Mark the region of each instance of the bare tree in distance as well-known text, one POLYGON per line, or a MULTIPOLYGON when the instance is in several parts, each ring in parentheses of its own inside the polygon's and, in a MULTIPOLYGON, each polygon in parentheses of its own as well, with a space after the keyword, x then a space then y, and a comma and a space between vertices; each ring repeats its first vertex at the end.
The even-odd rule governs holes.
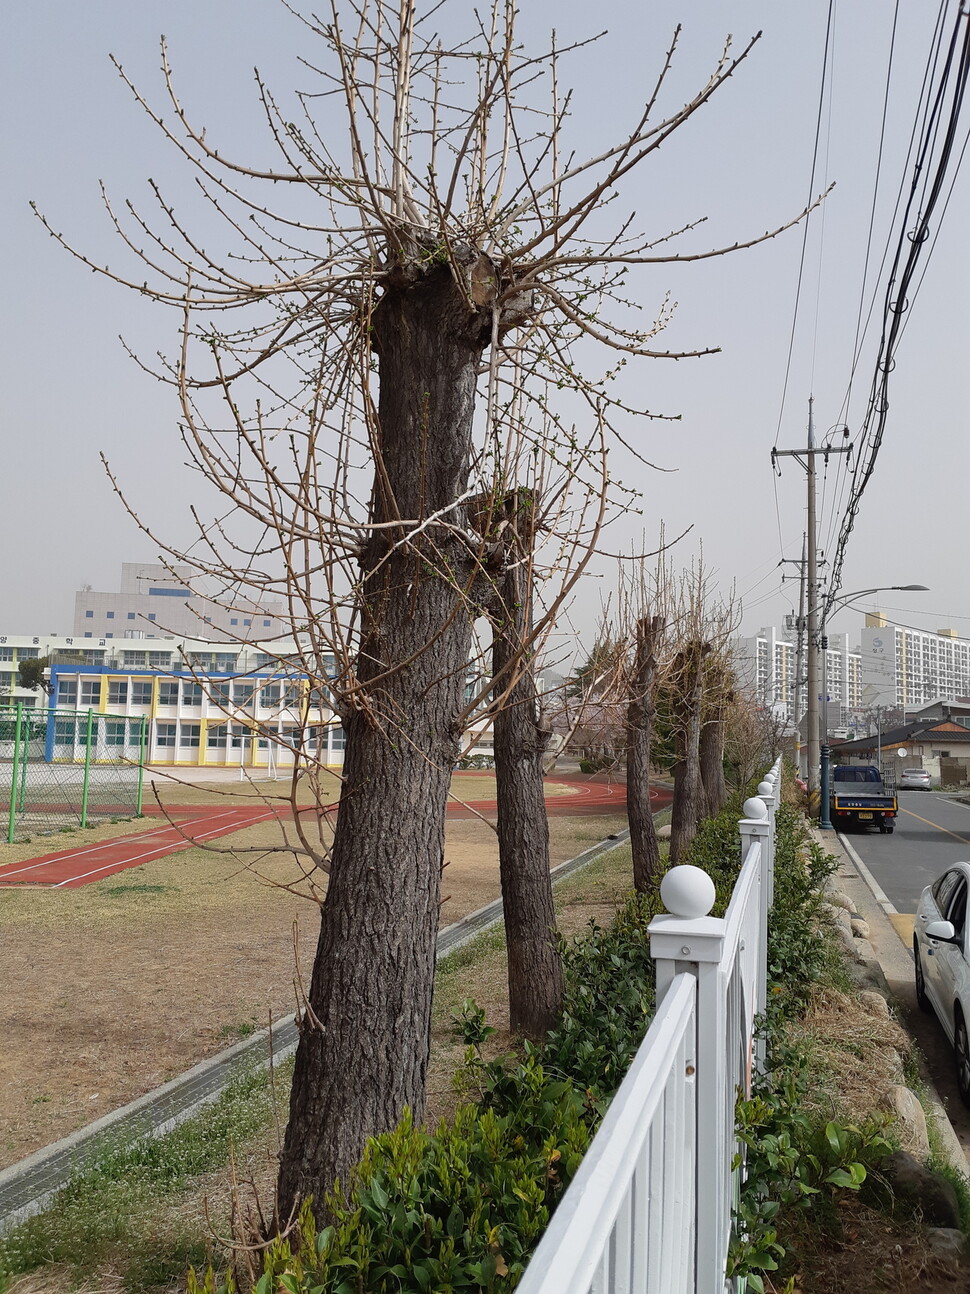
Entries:
POLYGON ((544 758, 552 731, 540 702, 534 668, 535 652, 532 644, 536 500, 531 490, 512 490, 502 502, 500 511, 483 530, 500 529, 504 536, 504 561, 487 611, 492 628, 494 743, 497 791, 497 828, 504 919, 508 957, 509 1014, 512 1031, 540 1040, 552 1026, 561 1009, 564 984, 550 871, 549 832, 544 799, 544 758))
MULTIPOLYGON (((328 699, 348 735, 340 805, 330 851, 295 822, 305 858, 330 870, 316 959, 306 997, 278 1190, 283 1218, 308 1194, 322 1204, 336 1179, 346 1179, 368 1136, 424 1109, 444 824, 451 773, 469 706, 464 691, 473 622, 506 555, 475 527, 469 502, 541 480, 552 501, 542 500, 560 586, 528 632, 538 640, 578 574, 619 489, 604 466, 606 444, 647 412, 623 404, 610 371, 584 376, 575 352, 594 341, 618 359, 699 357, 712 349, 672 352, 655 346, 668 308, 644 327, 630 327, 629 271, 751 247, 796 222, 727 247, 676 253, 669 241, 682 230, 640 234, 623 216, 604 242, 587 227, 604 202, 725 84, 758 37, 733 56, 729 44, 705 84, 687 102, 665 111, 660 102, 679 38, 676 32, 639 116, 590 157, 578 158, 564 138, 570 102, 560 85, 561 49, 531 56, 516 43, 512 4, 497 4, 471 21, 468 40, 450 45, 439 39, 440 5, 420 22, 414 6, 336 0, 326 19, 301 18, 319 46, 319 91, 300 95, 291 115, 256 77, 279 166, 257 167, 227 156, 181 106, 164 48, 165 116, 132 86, 137 100, 194 169, 202 199, 224 228, 222 248, 191 233, 174 204, 152 185, 156 214, 151 220, 132 204, 107 210, 139 267, 131 274, 87 264, 180 313, 178 352, 156 369, 178 392, 189 462, 224 501, 219 515, 197 515, 197 542, 184 552, 154 537, 163 550, 207 579, 283 598, 297 642, 280 655, 328 699), (556 391, 566 388, 580 419, 553 407, 556 391)), ((290 739, 297 778, 312 780, 317 760, 300 737, 290 739)), ((508 670, 507 687, 531 646, 527 638, 508 670)))
POLYGON ((705 663, 704 693, 699 755, 699 761, 703 798, 703 816, 715 817, 721 810, 729 798, 724 769, 724 759, 727 718, 735 697, 733 673, 727 644, 722 641, 705 663))
POLYGON ((701 754, 706 717, 711 719, 715 693, 719 697, 725 686, 725 662, 730 636, 736 628, 733 601, 722 602, 712 596, 702 558, 682 577, 677 599, 675 617, 677 650, 670 667, 669 684, 671 719, 676 756, 673 769, 674 781, 669 859, 673 863, 678 862, 696 833, 699 822, 719 795, 714 774, 709 767, 710 795, 703 779, 701 754))
POLYGON ((651 804, 651 777, 657 722, 658 701, 671 667, 669 630, 672 609, 669 595, 673 577, 664 547, 651 576, 647 576, 644 561, 622 572, 619 595, 620 636, 626 641, 621 689, 626 706, 626 793, 635 889, 645 893, 656 888, 662 868, 660 847, 651 804))

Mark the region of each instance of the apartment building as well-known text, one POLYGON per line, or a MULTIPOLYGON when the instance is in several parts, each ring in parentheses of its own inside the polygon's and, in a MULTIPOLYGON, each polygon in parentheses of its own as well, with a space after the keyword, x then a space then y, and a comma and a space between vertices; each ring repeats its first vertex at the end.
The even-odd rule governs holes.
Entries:
POLYGON ((123 563, 119 592, 98 592, 85 587, 75 595, 74 636, 92 639, 145 638, 183 636, 214 641, 245 642, 270 639, 287 634, 282 603, 261 605, 230 592, 217 602, 194 593, 188 582, 192 572, 188 566, 165 567, 157 564, 123 563))
POLYGON ((954 701, 970 695, 970 640, 960 638, 952 629, 941 629, 935 632, 919 630, 889 623, 881 613, 869 613, 860 637, 864 705, 905 709, 918 707, 937 699, 954 701))
MULTIPOLYGON (((753 636, 737 639, 735 646, 735 659, 742 684, 763 704, 771 708, 779 718, 796 723, 796 681, 797 647, 793 628, 768 626, 761 629, 753 636)), ((850 651, 848 634, 834 634, 829 636, 826 661, 829 708, 828 721, 830 727, 841 727, 843 710, 858 708, 862 703, 863 686, 861 657, 859 651, 850 651)), ((806 699, 804 660, 801 700, 803 707, 806 699)))

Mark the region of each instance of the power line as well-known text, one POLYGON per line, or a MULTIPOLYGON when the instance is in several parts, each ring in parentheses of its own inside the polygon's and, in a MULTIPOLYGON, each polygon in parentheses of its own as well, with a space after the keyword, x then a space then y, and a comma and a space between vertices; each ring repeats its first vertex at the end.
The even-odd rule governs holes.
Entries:
POLYGON ((889 407, 889 380, 906 313, 911 307, 923 278, 914 279, 930 230, 930 222, 945 184, 970 71, 970 22, 959 3, 940 77, 923 107, 923 121, 914 172, 897 237, 895 253, 885 295, 882 330, 871 387, 869 402, 860 437, 861 449, 853 475, 853 482, 832 565, 831 581, 825 599, 824 619, 840 587, 847 543, 855 523, 862 497, 872 475, 883 439, 889 407), (919 203, 913 226, 908 230, 918 197, 919 203), (913 299, 907 295, 913 287, 913 299))
MULTIPOLYGON (((806 258, 807 242, 811 218, 811 213, 803 221, 802 240, 787 358, 774 445, 776 448, 780 436, 791 369, 806 258)), ((833 22, 834 0, 829 0, 828 6, 813 151, 807 206, 811 206, 814 198, 823 111, 828 77, 829 59, 833 22)))

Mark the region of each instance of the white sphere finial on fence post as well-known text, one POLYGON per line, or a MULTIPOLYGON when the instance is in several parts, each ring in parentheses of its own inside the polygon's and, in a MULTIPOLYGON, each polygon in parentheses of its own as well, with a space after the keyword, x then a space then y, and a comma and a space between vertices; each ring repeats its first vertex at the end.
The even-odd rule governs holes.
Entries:
POLYGON ((760 821, 766 820, 768 816, 768 809, 763 800, 757 797, 753 797, 744 801, 743 810, 744 819, 760 821))
POLYGON ((768 795, 772 795, 774 792, 774 785, 771 781, 767 780, 760 782, 757 788, 757 796, 762 797, 768 795))
POLYGON ((660 891, 661 899, 669 914, 686 919, 692 919, 707 916, 714 904, 716 892, 713 880, 705 871, 692 865, 677 865, 669 870, 661 880, 660 891))

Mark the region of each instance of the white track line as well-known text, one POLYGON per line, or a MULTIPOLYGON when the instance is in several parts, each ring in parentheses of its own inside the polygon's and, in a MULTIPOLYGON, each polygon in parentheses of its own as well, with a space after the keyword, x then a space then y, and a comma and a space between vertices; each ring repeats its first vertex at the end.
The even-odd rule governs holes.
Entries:
MULTIPOLYGON (((9 870, 0 871, 0 883, 7 877, 30 871, 40 867, 44 867, 55 861, 80 857, 103 848, 115 842, 103 841, 81 849, 59 853, 53 858, 49 857, 45 860, 9 870)), ((133 838, 144 840, 162 832, 174 830, 214 820, 211 816, 206 815, 200 818, 181 823, 177 827, 171 824, 142 833, 133 833, 133 838)), ((217 816, 223 817, 240 810, 229 810, 217 816)), ((119 841, 126 837, 117 837, 119 841)))
MULTIPOLYGON (((226 833, 220 828, 200 835, 190 840, 182 840, 172 848, 163 846, 123 860, 118 860, 87 872, 69 877, 51 886, 51 888, 60 888, 71 883, 99 873, 112 870, 117 871, 124 870, 138 862, 147 860, 153 856, 163 856, 192 847, 208 837, 226 833)), ((252 818, 239 826, 240 830, 274 815, 272 810, 256 818, 252 818)))

